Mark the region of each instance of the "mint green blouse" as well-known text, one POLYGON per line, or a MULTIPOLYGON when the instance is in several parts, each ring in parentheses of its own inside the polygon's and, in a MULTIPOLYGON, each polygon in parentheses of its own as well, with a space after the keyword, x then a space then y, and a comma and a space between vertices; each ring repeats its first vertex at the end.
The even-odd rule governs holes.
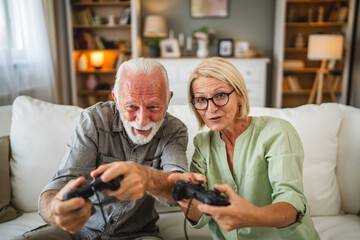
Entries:
POLYGON ((221 139, 220 132, 210 131, 206 133, 199 133, 194 139, 195 151, 190 168, 190 172, 203 173, 207 178, 207 189, 214 189, 214 184, 228 184, 240 196, 258 207, 262 207, 273 203, 284 202, 291 204, 298 212, 298 218, 296 222, 284 228, 258 227, 250 227, 232 230, 228 232, 224 230, 209 216, 203 215, 197 224, 192 226, 199 229, 208 223, 213 239, 295 239, 310 239, 315 240, 319 238, 309 214, 309 207, 303 192, 302 175, 302 167, 304 155, 302 144, 297 132, 291 124, 284 120, 270 117, 253 117, 249 127, 236 139, 233 160, 233 173, 231 173, 227 161, 225 142, 221 139))

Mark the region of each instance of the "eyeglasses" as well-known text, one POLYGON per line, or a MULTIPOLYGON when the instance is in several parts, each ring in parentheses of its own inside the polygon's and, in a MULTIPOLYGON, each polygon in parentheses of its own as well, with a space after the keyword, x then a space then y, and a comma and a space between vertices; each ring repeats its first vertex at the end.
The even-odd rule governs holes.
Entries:
POLYGON ((231 92, 227 93, 219 93, 215 94, 212 98, 196 97, 193 97, 190 102, 191 102, 195 109, 200 110, 205 110, 208 106, 209 100, 211 100, 214 104, 215 106, 220 107, 225 106, 229 101, 229 97, 235 90, 234 88, 231 92))

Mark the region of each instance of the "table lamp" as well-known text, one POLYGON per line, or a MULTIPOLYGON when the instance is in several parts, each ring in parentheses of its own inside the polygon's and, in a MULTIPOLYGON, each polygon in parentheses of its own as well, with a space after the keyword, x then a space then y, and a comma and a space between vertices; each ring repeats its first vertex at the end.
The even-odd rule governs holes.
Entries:
POLYGON ((164 17, 157 15, 150 15, 146 17, 144 25, 144 30, 143 35, 146 37, 166 37, 167 35, 167 27, 166 22, 164 17))
POLYGON ((104 62, 104 53, 102 52, 94 52, 92 53, 91 53, 90 57, 90 61, 92 65, 93 65, 95 69, 101 69, 104 62))
MULTIPOLYGON (((322 98, 324 81, 324 74, 329 72, 326 68, 326 61, 333 59, 341 59, 343 50, 343 35, 319 34, 309 35, 307 58, 310 60, 321 60, 321 66, 316 75, 310 95, 308 101, 309 104, 313 102, 315 94, 315 91, 317 91, 316 104, 320 104, 322 102, 322 98)), ((334 90, 329 86, 329 90, 332 101, 336 101, 334 90)))
POLYGON ((167 37, 167 27, 165 18, 161 16, 157 15, 148 15, 145 20, 144 27, 143 36, 147 38, 144 43, 149 49, 150 57, 159 57, 160 53, 159 45, 160 39, 160 38, 167 37))

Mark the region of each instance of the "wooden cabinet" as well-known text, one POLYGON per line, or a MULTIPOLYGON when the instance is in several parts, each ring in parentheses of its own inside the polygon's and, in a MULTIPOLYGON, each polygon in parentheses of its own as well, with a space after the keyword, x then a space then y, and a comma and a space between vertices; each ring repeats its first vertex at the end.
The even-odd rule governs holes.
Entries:
MULTIPOLYGON (((251 106, 266 107, 266 87, 267 65, 269 62, 269 58, 255 58, 251 59, 227 58, 226 60, 230 61, 240 72, 245 80, 248 91, 250 103, 251 106)), ((174 93, 171 103, 172 105, 183 104, 188 104, 188 99, 187 93, 188 81, 191 73, 197 65, 201 63, 204 59, 194 58, 159 58, 157 59, 166 69, 168 73, 170 88, 174 93)))
POLYGON ((332 61, 327 61, 327 68, 330 72, 324 76, 323 98, 323 102, 331 101, 329 88, 334 88, 336 96, 336 101, 342 103, 346 102, 348 87, 349 62, 355 4, 354 0, 276 0, 274 44, 274 79, 272 107, 292 107, 302 105, 308 103, 310 94, 316 75, 319 70, 321 61, 311 61, 307 59, 307 47, 309 35, 321 33, 334 34, 340 34, 344 36, 344 50, 342 60, 332 61))
POLYGON ((115 78, 117 62, 139 56, 141 44, 139 31, 140 5, 140 0, 122 1, 69 1, 67 10, 70 40, 71 46, 70 46, 72 66, 72 97, 75 105, 82 107, 87 107, 99 101, 106 101, 111 98, 111 90, 113 86, 115 78), (91 58, 94 53, 99 53, 103 61, 100 68, 95 67, 91 58))

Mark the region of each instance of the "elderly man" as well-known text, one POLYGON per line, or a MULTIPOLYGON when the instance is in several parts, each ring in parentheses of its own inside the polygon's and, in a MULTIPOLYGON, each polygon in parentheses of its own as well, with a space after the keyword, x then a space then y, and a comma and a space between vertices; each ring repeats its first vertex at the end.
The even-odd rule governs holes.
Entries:
POLYGON ((170 172, 185 172, 187 168, 186 149, 188 138, 186 126, 179 120, 166 112, 169 103, 173 93, 169 89, 167 74, 163 66, 154 60, 139 58, 124 62, 118 70, 113 91, 114 102, 99 103, 83 111, 68 144, 68 151, 58 171, 55 172, 51 181, 43 190, 39 202, 40 214, 45 221, 52 225, 42 229, 42 233, 38 232, 37 240, 50 235, 65 239, 158 239, 158 228, 155 224, 159 217, 154 208, 154 198, 171 203, 171 194, 173 185, 166 180, 170 172), (99 192, 100 203, 93 195, 88 201, 80 197, 76 197, 66 201, 62 200, 64 194, 101 173, 102 181, 107 182, 120 175, 124 176, 119 189, 115 191, 99 192))

